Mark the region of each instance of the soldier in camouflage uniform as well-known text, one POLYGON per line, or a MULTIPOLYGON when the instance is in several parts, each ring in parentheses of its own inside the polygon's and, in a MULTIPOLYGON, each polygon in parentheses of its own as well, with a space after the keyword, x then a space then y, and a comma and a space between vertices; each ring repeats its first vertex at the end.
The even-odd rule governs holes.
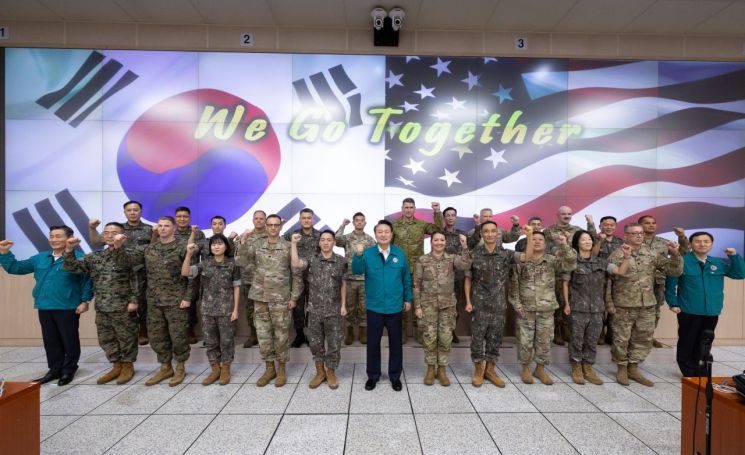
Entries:
POLYGON ((333 252, 335 237, 333 231, 325 230, 321 233, 319 242, 321 252, 308 260, 300 259, 298 252, 298 244, 303 237, 298 233, 292 234, 292 266, 299 271, 307 270, 309 287, 308 292, 309 297, 307 309, 308 315, 307 334, 316 369, 316 374, 309 384, 310 389, 315 389, 325 380, 331 389, 336 389, 338 384, 335 372, 339 364, 344 321, 347 311, 345 304, 347 263, 345 258, 333 252))
POLYGON ((203 381, 202 385, 210 385, 219 379, 220 386, 229 383, 231 375, 230 367, 234 357, 235 344, 234 339, 234 323, 238 318, 238 309, 240 297, 240 268, 235 264, 229 240, 222 234, 215 234, 210 238, 208 246, 210 252, 203 261, 195 265, 191 265, 191 257, 198 248, 193 242, 188 245, 181 272, 183 276, 194 278, 201 275, 201 308, 202 324, 208 360, 212 371, 203 381))
POLYGON ((76 258, 74 251, 81 239, 73 237, 68 238, 64 258, 64 269, 70 272, 90 274, 94 287, 97 333, 100 345, 113 368, 97 380, 97 384, 104 384, 116 379, 118 384, 124 384, 130 381, 134 375, 133 363, 136 361, 138 350, 137 338, 138 334, 138 322, 136 296, 136 284, 132 267, 125 252, 121 246, 125 239, 123 226, 119 223, 111 222, 104 227, 103 236, 108 247, 104 250, 91 253, 82 258, 76 258))
MULTIPOLYGON (((659 255, 667 257, 668 241, 662 237, 656 236, 657 226, 656 219, 650 215, 643 215, 638 220, 644 231, 644 244, 659 255)), ((664 273, 658 271, 655 272, 654 289, 654 293, 657 303, 655 309, 655 330, 659 322, 660 316, 660 309, 665 303, 665 287, 666 277, 664 273)), ((689 243, 682 228, 674 228, 678 236, 679 253, 686 254, 689 249, 689 243)), ((660 348, 664 347, 660 342, 653 338, 653 347, 660 348)))
MULTIPOLYGON (((302 237, 298 244, 298 251, 301 259, 308 260, 320 252, 319 246, 320 232, 313 227, 313 223, 314 213, 312 209, 306 207, 300 211, 299 216, 301 227, 291 232, 286 232, 283 237, 289 243, 293 233, 299 233, 302 237)), ((301 347, 303 343, 308 343, 307 337, 305 336, 304 329, 306 321, 306 305, 308 298, 308 284, 307 273, 303 272, 302 277, 303 282, 302 291, 292 312, 293 322, 296 332, 296 336, 291 345, 292 347, 297 348, 301 347)))
MULTIPOLYGON (((152 226, 143 223, 141 218, 142 212, 142 203, 131 199, 123 204, 124 213, 126 218, 126 222, 122 223, 127 240, 124 245, 124 249, 128 251, 138 246, 148 245, 153 238, 154 232, 152 226)), ((147 321, 146 276, 143 268, 134 274, 136 290, 137 313, 139 322, 139 344, 144 345, 148 344, 147 321)), ((104 240, 95 229, 100 225, 100 221, 95 219, 90 221, 89 226, 89 237, 92 247, 99 247, 105 244, 104 240)))
MULTIPOLYGON (((531 226, 533 232, 538 232, 542 231, 542 222, 541 218, 537 216, 534 216, 528 219, 528 225, 531 226)), ((525 252, 527 248, 527 237, 519 239, 515 245, 515 252, 525 252)))
MULTIPOLYGON (((493 215, 493 211, 489 208, 483 208, 478 215, 474 214, 473 216, 475 227, 468 231, 467 235, 468 239, 468 246, 471 250, 478 245, 483 244, 483 240, 480 231, 481 224, 487 221, 497 222, 492 219, 493 215)), ((511 243, 517 241, 520 236, 520 230, 519 217, 514 215, 510 217, 512 224, 510 232, 498 227, 500 233, 499 240, 501 242, 498 246, 502 247, 502 243, 511 243)))
MULTIPOLYGON (((624 244, 624 240, 615 235, 617 224, 616 218, 612 216, 603 216, 600 220, 600 227, 599 240, 596 244, 597 252, 598 257, 607 260, 612 252, 624 244)), ((612 316, 604 310, 603 329, 598 340, 599 345, 605 344, 612 345, 612 331, 611 324, 612 316)), ((606 300, 611 295, 607 290, 608 281, 607 280, 603 287, 605 291, 604 293, 606 300)))
POLYGON ((555 277, 559 274, 573 270, 576 265, 576 253, 567 247, 565 237, 559 234, 554 238, 557 245, 556 256, 546 253, 546 242, 544 233, 534 232, 532 238, 533 254, 523 262, 515 265, 511 281, 510 302, 518 314, 517 322, 519 334, 518 358, 522 365, 521 380, 527 384, 531 384, 534 376, 546 385, 554 384, 543 367, 549 363, 551 338, 553 331, 553 312, 559 307, 556 297, 556 288, 555 277), (531 376, 529 364, 534 358, 536 367, 531 376))
MULTIPOLYGON (((198 342, 196 327, 198 323, 198 317, 199 291, 200 287, 199 283, 200 277, 191 280, 192 284, 190 288, 192 293, 189 298, 190 304, 188 308, 188 324, 187 339, 190 345, 198 342)), ((174 217, 176 224, 176 228, 174 233, 175 237, 185 250, 186 246, 190 241, 191 236, 194 229, 191 225, 191 215, 189 207, 176 207, 174 217)), ((192 241, 199 244, 205 241, 205 235, 201 230, 197 230, 192 241)), ((202 257, 198 254, 192 255, 192 264, 196 264, 202 257)))
MULTIPOLYGON (((457 219, 457 210, 453 207, 448 207, 443 211, 444 225, 443 231, 446 241, 445 252, 452 255, 460 255, 462 251, 462 247, 460 241, 460 235, 468 236, 464 231, 456 227, 457 219)), ((454 290, 456 298, 456 318, 454 327, 452 333, 452 343, 459 343, 459 339, 457 336, 457 326, 461 313, 465 308, 465 296, 464 285, 465 275, 464 271, 456 270, 455 275, 454 290)))
POLYGON ((562 274, 564 311, 570 318, 572 337, 569 347, 570 360, 572 365, 572 380, 579 385, 588 381, 599 386, 604 382, 591 370, 596 358, 596 345, 602 329, 605 310, 604 293, 607 274, 624 274, 628 267, 631 250, 628 245, 623 245, 626 260, 619 267, 594 254, 594 242, 588 231, 580 230, 572 237, 572 248, 577 254, 577 268, 572 272, 562 274))
POLYGON ((131 252, 131 260, 136 269, 144 264, 148 279, 147 296, 150 307, 148 311, 148 330, 150 337, 150 344, 161 364, 160 370, 144 384, 150 386, 170 377, 169 385, 175 386, 183 382, 185 375, 185 364, 190 354, 190 346, 187 339, 190 299, 192 295, 192 282, 180 274, 186 251, 185 245, 174 237, 175 221, 171 216, 159 217, 157 226, 158 240, 144 247, 138 247, 131 252), (177 362, 175 372, 171 363, 174 358, 177 362))
MULTIPOLYGON (((485 378, 500 388, 505 386, 504 382, 497 374, 495 370, 503 335, 506 315, 506 300, 511 265, 525 258, 525 255, 501 248, 499 239, 501 232, 493 221, 485 221, 480 230, 484 241, 471 251, 472 263, 465 279, 466 303, 465 311, 472 314, 471 331, 471 357, 475 367, 472 383, 475 387, 481 387, 485 378)), ((525 233, 532 239, 532 229, 528 228, 525 233)), ((531 243, 528 253, 533 252, 531 243)))
MULTIPOLYGON (((241 298, 246 311, 246 318, 250 332, 248 337, 243 346, 245 348, 250 348, 258 344, 258 342, 254 319, 254 302, 248 297, 253 279, 253 269, 245 267, 241 267, 241 298)), ((267 237, 265 226, 266 222, 266 213, 262 210, 256 210, 253 215, 253 220, 254 230, 247 230, 240 236, 235 238, 235 250, 238 251, 242 244, 247 244, 250 242, 267 237)))
POLYGON ((290 319, 290 311, 294 308, 302 290, 301 275, 291 270, 291 244, 280 237, 281 218, 273 213, 266 218, 267 237, 242 244, 237 256, 238 266, 252 268, 253 278, 249 296, 254 303, 254 315, 261 356, 266 365, 266 370, 257 382, 257 386, 263 387, 276 377, 275 386, 280 387, 286 384, 286 363, 289 359, 289 349, 288 334, 290 319), (278 362, 276 370, 274 361, 278 362))
POLYGON ((454 255, 446 252, 446 239, 444 233, 434 233, 431 237, 431 252, 420 257, 415 267, 413 282, 414 312, 423 327, 423 345, 427 370, 423 384, 430 385, 434 384, 436 369, 438 382, 445 387, 451 385, 446 373, 456 317, 456 299, 454 289, 456 271, 465 272, 470 266, 471 261, 465 235, 459 237, 460 254, 454 255))
MULTIPOLYGON (((191 227, 191 233, 187 241, 187 245, 192 243, 196 244, 197 248, 193 254, 194 256, 203 259, 211 255, 209 244, 210 239, 205 237, 203 233, 202 234, 201 239, 197 239, 201 230, 196 224, 191 227)), ((238 234, 234 231, 229 234, 225 234, 226 222, 225 218, 219 215, 211 217, 211 228, 213 236, 218 234, 225 235, 231 243, 231 247, 228 251, 231 258, 235 250, 232 246, 234 244, 238 234)))
MULTIPOLYGON (((654 290, 656 272, 660 271, 668 276, 680 276, 683 268, 683 261, 678 249, 678 245, 669 241, 667 248, 672 257, 662 256, 644 244, 644 231, 641 225, 634 223, 625 226, 625 241, 632 249, 630 264, 625 276, 614 276, 612 282, 612 302, 606 302, 609 313, 613 314, 613 345, 611 351, 613 360, 618 366, 617 379, 619 384, 629 385, 629 378, 649 387, 655 385, 642 375, 637 364, 644 361, 652 347, 655 319, 655 311, 657 302, 654 290)), ((624 251, 617 248, 609 258, 609 262, 620 266, 624 259, 624 251)))
POLYGON ((354 338, 354 326, 359 325, 359 333, 358 338, 361 344, 367 344, 366 309, 366 304, 364 282, 364 274, 360 275, 351 274, 351 265, 358 243, 365 248, 376 244, 373 237, 365 233, 366 220, 364 213, 356 212, 352 220, 355 229, 350 234, 344 234, 344 229, 349 223, 349 219, 344 219, 341 225, 335 233, 336 246, 344 248, 349 272, 346 281, 346 304, 348 309, 346 319, 347 327, 344 341, 345 345, 352 345, 354 338))
MULTIPOLYGON (((393 238, 392 242, 403 250, 410 269, 411 276, 413 275, 416 262, 424 254, 423 241, 424 235, 442 231, 442 215, 439 202, 435 202, 431 204, 434 214, 434 224, 418 220, 415 216, 416 207, 413 198, 405 198, 402 203, 402 216, 392 222, 393 230, 393 238)), ((402 321, 403 326, 402 335, 402 342, 407 343, 407 330, 412 313, 404 311, 402 321)), ((418 328, 417 319, 413 318, 413 325, 416 341, 422 344, 422 333, 418 328)))

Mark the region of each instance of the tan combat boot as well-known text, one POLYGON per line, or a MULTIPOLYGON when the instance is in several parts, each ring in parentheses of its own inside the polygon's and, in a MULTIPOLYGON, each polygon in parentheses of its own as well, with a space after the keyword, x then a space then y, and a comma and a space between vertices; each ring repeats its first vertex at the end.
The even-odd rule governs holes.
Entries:
POLYGON ((119 385, 125 384, 131 380, 134 376, 134 370, 132 362, 122 362, 122 369, 120 374, 116 382, 119 385))
POLYGON ((533 377, 530 370, 529 365, 530 364, 524 364, 522 365, 521 378, 522 382, 526 384, 533 384, 533 377))
POLYGON ((211 371, 209 375, 202 381, 202 385, 206 386, 212 384, 220 378, 220 367, 216 361, 211 361, 210 363, 211 371))
POLYGON ((571 365, 572 370, 571 375, 573 382, 577 384, 583 385, 586 383, 585 379, 583 375, 582 368, 581 364, 573 362, 571 365))
POLYGON ((366 326, 359 326, 359 340, 361 344, 366 345, 367 343, 367 333, 366 326))
POLYGON ((337 379, 335 375, 335 370, 329 367, 326 371, 326 378, 329 388, 333 390, 338 388, 338 384, 337 379))
POLYGON ((222 362, 220 369, 219 384, 222 385, 226 385, 230 382, 231 376, 231 362, 222 362))
POLYGON ((498 376, 495 370, 495 364, 491 361, 487 361, 486 366, 484 373, 484 378, 492 383, 496 386, 500 388, 504 388, 505 384, 503 380, 498 376))
POLYGON ((172 366, 170 362, 166 363, 162 363, 160 370, 145 383, 146 386, 151 386, 160 383, 162 380, 173 377, 174 373, 172 366))
POLYGON ((347 327, 346 334, 344 340, 344 344, 346 345, 350 345, 353 343, 354 339, 354 328, 351 324, 347 327))
POLYGON ((650 380, 644 376, 638 368, 638 364, 632 363, 628 363, 628 378, 648 387, 653 387, 654 383, 650 380))
POLYGON ((622 385, 627 386, 631 385, 630 384, 628 374, 628 370, 626 365, 620 365, 619 363, 618 367, 617 376, 617 382, 622 385))
POLYGON ((185 362, 177 362, 174 375, 169 382, 169 386, 174 387, 182 383, 185 377, 185 362))
POLYGON ((326 378, 326 373, 324 369, 324 365, 322 361, 316 361, 315 364, 316 369, 316 373, 315 377, 311 380, 309 384, 309 388, 314 389, 318 387, 326 378))
POLYGON ((533 373, 533 376, 541 381, 545 385, 552 385, 554 382, 546 372, 542 364, 537 364, 535 369, 533 373))
POLYGON ((438 366, 437 373, 437 378, 439 383, 443 386, 448 386, 450 385, 450 381, 446 373, 447 367, 445 366, 438 366))
POLYGON ((474 362, 475 370, 472 379, 472 385, 476 387, 480 387, 483 383, 484 377, 484 364, 482 361, 474 362))
POLYGON ((276 372, 275 387, 281 387, 285 385, 287 381, 286 372, 285 362, 278 361, 278 367, 276 372))
POLYGON ((263 387, 267 385, 272 379, 276 378, 276 373, 274 363, 273 361, 265 361, 265 371, 262 375, 256 382, 257 387, 263 387))
POLYGON ((429 385, 430 386, 434 384, 435 378, 435 366, 433 365, 427 365, 427 370, 423 381, 425 385, 429 385))
POLYGON ((105 384, 119 377, 122 369, 122 364, 119 360, 112 363, 112 369, 106 373, 97 380, 97 384, 105 384))
POLYGON ((582 365, 582 370, 584 378, 589 382, 596 385, 602 385, 603 381, 598 377, 592 368, 592 364, 584 363, 582 365))

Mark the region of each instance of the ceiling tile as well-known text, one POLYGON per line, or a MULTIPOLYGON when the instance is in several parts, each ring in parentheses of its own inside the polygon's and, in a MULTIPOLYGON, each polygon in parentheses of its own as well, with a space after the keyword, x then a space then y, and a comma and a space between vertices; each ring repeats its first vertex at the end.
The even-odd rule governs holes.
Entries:
POLYGON ((491 30, 549 31, 555 27, 571 8, 577 0, 555 0, 551 1, 539 0, 501 0, 495 12, 490 19, 487 27, 491 30))
POLYGON ((346 26, 346 19, 344 11, 344 0, 269 0, 269 6, 278 26, 301 27, 337 27, 342 28, 346 26))
POLYGON ((420 9, 417 26, 421 29, 469 30, 484 30, 488 21, 500 1, 494 0, 459 0, 455 2, 451 0, 424 0, 420 9))
POLYGON ((745 36, 745 2, 733 2, 732 4, 718 13, 701 23, 691 31, 695 33, 720 34, 735 34, 745 36))
POLYGON ((684 33, 693 29, 698 25, 727 7, 730 2, 718 1, 661 0, 655 3, 640 16, 624 28, 625 32, 646 33, 684 33))
POLYGON ((60 16, 63 20, 84 21, 112 22, 131 21, 132 17, 130 16, 112 0, 78 0, 74 1, 56 0, 39 0, 39 2, 60 16))
POLYGON ((204 20, 189 0, 115 0, 135 21, 151 23, 180 24, 203 24, 204 20))
POLYGON ((554 31, 571 32, 598 32, 615 33, 620 31, 656 1, 654 0, 579 0, 555 27, 554 31))
POLYGON ((268 4, 266 0, 255 0, 251 1, 241 0, 220 0, 217 2, 214 0, 191 0, 192 3, 207 24, 232 25, 274 26, 275 22, 268 4))
POLYGON ((12 21, 18 21, 61 20, 61 16, 55 13, 51 10, 40 3, 36 0, 3 0, 0 4, 0 16, 3 20, 12 21))

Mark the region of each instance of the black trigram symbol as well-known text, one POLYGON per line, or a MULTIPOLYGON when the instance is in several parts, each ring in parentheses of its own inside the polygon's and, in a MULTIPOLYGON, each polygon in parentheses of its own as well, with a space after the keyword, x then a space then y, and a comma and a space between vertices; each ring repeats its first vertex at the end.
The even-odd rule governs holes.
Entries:
MULTIPOLYGON (((129 70, 102 94, 100 92, 104 86, 112 80, 123 66, 120 62, 110 59, 99 68, 97 72, 55 111, 55 115, 64 121, 67 121, 87 104, 89 105, 73 119, 68 123, 75 128, 92 113, 102 103, 138 78, 138 75, 129 70), (97 94, 101 96, 94 99, 97 94)), ((45 95, 36 100, 37 104, 48 109, 68 96, 86 77, 90 73, 104 61, 105 57, 99 52, 93 51, 71 79, 60 89, 45 95)))
MULTIPOLYGON (((306 206, 300 199, 296 197, 276 213, 283 220, 288 220, 297 215, 306 206)), ((283 234, 288 232, 292 232, 301 228, 299 221, 283 230, 283 234)), ((314 213, 313 220, 314 227, 321 219, 314 213)), ((328 229, 332 229, 327 225, 325 225, 318 230, 322 231, 328 229)))
POLYGON ((301 103, 304 108, 322 107, 330 114, 332 118, 345 121, 349 127, 354 127, 362 124, 360 109, 361 105, 361 95, 357 87, 348 76, 342 65, 338 65, 328 69, 328 76, 323 72, 316 73, 309 76, 310 82, 315 92, 315 97, 305 78, 293 81, 295 91, 301 103), (331 82, 344 97, 340 98, 332 89, 331 82))
MULTIPOLYGON (((13 213, 13 217, 17 224, 38 251, 49 250, 48 235, 48 227, 67 224, 57 212, 49 199, 44 199, 34 204, 35 208, 45 225, 43 231, 33 218, 29 209, 25 208, 13 213)), ((89 217, 67 189, 56 193, 55 198, 59 204, 72 221, 78 236, 86 241, 90 248, 91 244, 88 233, 88 227, 89 217)))

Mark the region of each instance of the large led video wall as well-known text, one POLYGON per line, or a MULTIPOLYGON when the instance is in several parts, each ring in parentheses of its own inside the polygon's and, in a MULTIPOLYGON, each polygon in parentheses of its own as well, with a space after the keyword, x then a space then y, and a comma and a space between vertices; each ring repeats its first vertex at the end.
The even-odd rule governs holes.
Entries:
POLYGON ((731 245, 742 251, 745 207, 745 63, 406 56, 366 56, 33 49, 5 49, 5 237, 16 242, 15 253, 21 257, 46 247, 47 226, 64 222, 85 235, 88 218, 123 221, 122 204, 131 198, 143 202, 145 219, 150 222, 180 206, 190 206, 195 222, 208 231, 211 216, 224 215, 230 232, 251 227, 251 215, 256 208, 282 215, 290 229, 297 223, 297 211, 306 206, 316 210, 316 228, 336 227, 359 210, 371 221, 398 215, 403 197, 415 197, 419 218, 431 218, 431 201, 459 209, 459 226, 470 229, 473 214, 485 206, 493 209, 498 222, 506 226, 514 213, 524 220, 536 214, 550 225, 559 206, 568 204, 575 212, 573 223, 584 226, 584 214, 617 216, 620 226, 647 213, 656 215, 661 234, 670 238, 673 226, 708 230, 716 236, 717 250, 731 245))

